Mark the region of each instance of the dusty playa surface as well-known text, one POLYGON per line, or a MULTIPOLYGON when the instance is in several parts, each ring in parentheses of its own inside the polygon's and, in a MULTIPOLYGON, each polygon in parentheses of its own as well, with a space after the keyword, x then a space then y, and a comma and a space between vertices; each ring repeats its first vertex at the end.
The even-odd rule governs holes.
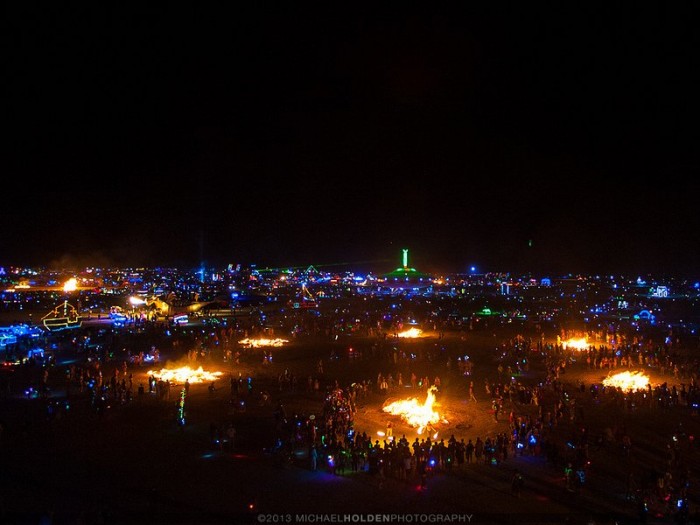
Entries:
MULTIPOLYGON (((0 512, 6 523, 215 523, 367 520, 371 514, 397 515, 388 519, 437 520, 476 523, 632 523, 675 523, 675 491, 665 500, 654 495, 656 478, 670 470, 672 487, 687 482, 686 498, 690 514, 697 512, 699 458, 696 438, 700 433, 697 413, 689 406, 631 408, 610 394, 593 396, 591 386, 600 384, 609 371, 589 369, 583 361, 571 363, 559 377, 559 393, 545 382, 544 356, 532 354, 528 370, 508 377, 498 371, 502 355, 495 348, 514 334, 430 333, 422 340, 389 342, 408 358, 394 362, 393 354, 372 354, 375 338, 353 337, 330 342, 295 340, 272 352, 273 359, 264 362, 262 349, 245 352, 236 363, 211 355, 188 364, 224 373, 211 390, 208 384, 191 384, 186 403, 186 424, 178 424, 178 397, 183 385, 172 385, 169 400, 148 392, 148 366, 129 366, 135 388, 132 401, 112 404, 99 415, 84 393, 72 392, 69 410, 58 408, 50 418, 41 399, 27 399, 22 390, 37 379, 38 371, 29 367, 16 368, 1 400, 3 429, 0 453, 2 464, 0 512), (368 381, 368 393, 357 398, 353 430, 383 442, 389 420, 396 440, 404 435, 410 442, 427 437, 398 416, 389 416, 381 409, 395 399, 425 400, 426 391, 407 384, 381 393, 375 384, 378 374, 440 378, 441 386, 435 406, 444 419, 435 425, 435 440, 492 438, 511 429, 509 418, 526 418, 553 411, 563 389, 577 406, 560 418, 547 436, 558 446, 559 457, 519 450, 496 462, 483 461, 430 470, 423 484, 416 473, 403 477, 350 468, 332 473, 322 457, 316 471, 312 470, 307 448, 299 447, 288 461, 281 461, 271 452, 276 440, 276 410, 281 403, 288 418, 322 417, 326 389, 368 381), (504 382, 542 390, 538 405, 505 398, 497 421, 485 385, 504 382), (572 445, 585 427, 589 440, 585 484, 570 491, 564 478, 567 462, 575 457, 572 445), (224 428, 230 423, 236 428, 235 445, 216 445, 212 427, 224 428), (241 388, 233 403, 229 377, 251 379, 252 389, 241 388), (474 362, 470 376, 457 369, 456 358, 466 355, 474 362), (317 377, 319 359, 324 367, 318 392, 307 388, 307 377, 317 377), (516 470, 525 478, 521 492, 515 494, 511 483, 516 470), (640 496, 646 488, 652 493, 646 513, 640 513, 640 496), (296 386, 280 385, 279 378, 286 371, 297 376, 296 386), (669 448, 673 445, 679 456, 669 467, 669 448), (476 402, 469 399, 469 381, 474 381, 476 402), (146 385, 144 395, 135 393, 138 384, 146 385), (364 352, 350 359, 350 347, 364 352), (627 450, 624 436, 631 438, 631 450, 627 450)), ((59 362, 49 373, 52 401, 65 402, 64 371, 69 364, 59 362)), ((188 362, 184 347, 164 350, 160 367, 188 362)), ((655 382, 681 383, 689 381, 650 369, 655 382)), ((106 378, 119 363, 108 362, 103 364, 106 378)))

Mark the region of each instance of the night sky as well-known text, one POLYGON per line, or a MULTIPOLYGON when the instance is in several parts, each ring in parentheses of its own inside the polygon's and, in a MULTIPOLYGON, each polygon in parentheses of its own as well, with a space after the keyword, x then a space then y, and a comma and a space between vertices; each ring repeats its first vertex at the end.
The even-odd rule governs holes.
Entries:
POLYGON ((201 5, 84 7, 12 5, 6 8, 6 156, 0 213, 0 265, 108 265, 185 266, 254 263, 260 266, 349 265, 386 272, 400 264, 401 248, 410 248, 412 266, 424 271, 462 272, 474 265, 481 271, 552 273, 657 273, 700 276, 698 125, 700 59, 696 13, 682 3, 651 5, 508 5, 452 10, 427 3, 422 7, 298 2, 232 2, 224 11, 201 5))

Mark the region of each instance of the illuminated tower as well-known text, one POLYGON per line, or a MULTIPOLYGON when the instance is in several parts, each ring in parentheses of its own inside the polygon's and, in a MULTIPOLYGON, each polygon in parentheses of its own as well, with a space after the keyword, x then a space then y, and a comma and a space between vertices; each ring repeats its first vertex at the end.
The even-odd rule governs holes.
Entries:
POLYGON ((419 271, 414 268, 409 267, 408 262, 408 249, 402 249, 402 266, 382 276, 387 280, 396 281, 400 280, 405 282, 420 283, 424 283, 428 284, 431 283, 431 275, 419 271))

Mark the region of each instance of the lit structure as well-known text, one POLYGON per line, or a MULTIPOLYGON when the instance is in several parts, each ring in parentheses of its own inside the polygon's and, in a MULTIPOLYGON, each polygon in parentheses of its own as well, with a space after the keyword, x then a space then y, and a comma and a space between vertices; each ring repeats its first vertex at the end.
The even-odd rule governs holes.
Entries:
POLYGON ((408 249, 403 249, 402 266, 382 276, 386 281, 400 281, 409 282, 412 284, 416 284, 425 281, 425 285, 428 285, 432 283, 430 274, 420 272, 414 268, 409 267, 408 262, 408 249))
POLYGON ((147 303, 147 301, 141 298, 133 296, 130 296, 128 300, 130 305, 134 308, 148 304, 147 303))
POLYGON ((183 388, 180 393, 180 397, 178 403, 178 416, 177 421, 179 425, 184 426, 185 422, 185 405, 187 393, 185 388, 183 388))
POLYGON ((82 318, 75 307, 70 304, 66 300, 63 303, 55 308, 41 319, 45 328, 50 331, 59 331, 67 329, 78 328, 82 325, 82 318))

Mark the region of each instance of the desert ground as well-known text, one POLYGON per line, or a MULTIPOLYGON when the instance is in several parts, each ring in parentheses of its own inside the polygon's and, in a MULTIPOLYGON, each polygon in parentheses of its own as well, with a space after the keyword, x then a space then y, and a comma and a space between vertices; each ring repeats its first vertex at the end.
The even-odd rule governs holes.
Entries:
MULTIPOLYGON (((649 500, 648 512, 640 512, 639 494, 668 468, 668 447, 675 446, 681 459, 672 466, 675 484, 681 471, 689 474, 687 493, 690 519, 697 513, 700 423, 691 407, 626 407, 605 396, 592 397, 589 386, 601 383, 609 371, 589 369, 584 362, 572 363, 558 379, 578 404, 577 417, 563 417, 550 434, 564 452, 556 462, 541 455, 511 455, 497 464, 483 462, 430 472, 424 487, 416 474, 403 479, 350 468, 333 473, 321 462, 314 472, 306 450, 298 449, 289 461, 280 462, 271 452, 276 438, 275 410, 282 403, 287 416, 322 414, 325 390, 336 383, 342 386, 370 380, 368 394, 357 398, 353 429, 380 440, 388 420, 392 420, 394 437, 425 438, 398 416, 388 416, 381 408, 393 400, 426 397, 409 385, 380 394, 375 384, 378 372, 442 378, 436 408, 444 418, 436 426, 437 439, 484 439, 509 430, 509 415, 538 417, 540 406, 506 400, 497 422, 484 383, 499 380, 497 346, 517 332, 511 327, 500 332, 425 332, 425 338, 393 342, 408 358, 404 361, 370 354, 375 338, 348 335, 332 341, 292 339, 286 346, 272 349, 272 360, 264 364, 263 349, 244 351, 237 363, 214 353, 188 362, 184 347, 164 349, 158 367, 129 365, 135 387, 132 401, 111 404, 98 414, 85 393, 73 392, 66 410, 63 374, 76 355, 61 356, 49 372, 50 398, 58 406, 49 417, 45 400, 28 398, 23 391, 38 380, 41 368, 24 365, 5 373, 10 378, 0 400, 2 431, 0 439, 0 517, 4 523, 68 524, 101 523, 207 523, 363 522, 374 521, 411 522, 612 524, 617 523, 677 523, 675 501, 649 500), (177 362, 223 373, 210 390, 209 383, 192 384, 186 399, 184 424, 179 424, 177 402, 183 385, 172 385, 169 400, 148 392, 136 394, 136 384, 148 385, 149 369, 173 366, 177 362), (567 490, 564 473, 567 445, 583 426, 588 430, 590 463, 584 484, 575 491, 567 490), (235 443, 218 445, 212 438, 212 426, 235 425, 235 443), (445 357, 468 354, 474 366, 469 377, 445 363, 445 357), (307 391, 305 378, 317 375, 319 359, 325 364, 320 391, 307 391), (252 380, 252 388, 232 397, 229 376, 252 380), (279 386, 278 377, 286 370, 300 378, 296 389, 279 386), (516 469, 525 476, 521 494, 514 494, 510 484, 516 469), (618 436, 629 435, 633 446, 628 454, 618 436), (469 401, 468 381, 474 381, 477 402, 469 401), (348 349, 363 350, 362 357, 349 358, 348 349)), ((541 358, 533 354, 528 370, 515 375, 511 381, 533 387, 542 383, 546 375, 541 358)), ((685 381, 649 368, 652 383, 685 381)), ((102 363, 105 378, 121 364, 116 360, 102 363)), ((553 407, 554 399, 547 393, 538 404, 553 407)))

